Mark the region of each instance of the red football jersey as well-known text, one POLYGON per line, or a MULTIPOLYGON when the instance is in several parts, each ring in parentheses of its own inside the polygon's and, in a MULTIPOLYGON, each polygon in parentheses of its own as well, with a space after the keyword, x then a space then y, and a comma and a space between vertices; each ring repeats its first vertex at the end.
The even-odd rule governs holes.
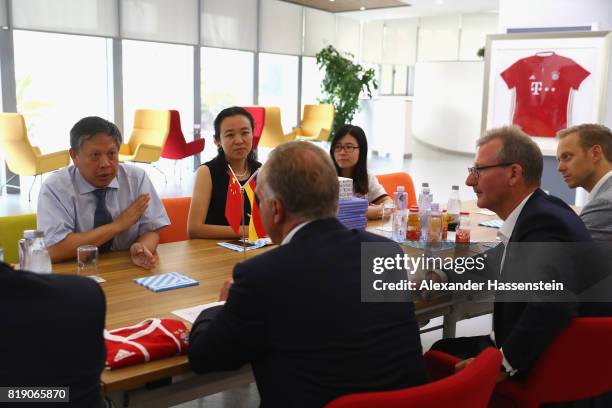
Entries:
POLYGON ((578 89, 581 83, 590 73, 571 59, 551 52, 543 55, 539 54, 521 59, 517 61, 500 74, 506 83, 509 89, 515 88, 516 98, 512 123, 519 125, 528 135, 554 137, 557 131, 567 127, 569 110, 570 94, 572 89, 578 89))

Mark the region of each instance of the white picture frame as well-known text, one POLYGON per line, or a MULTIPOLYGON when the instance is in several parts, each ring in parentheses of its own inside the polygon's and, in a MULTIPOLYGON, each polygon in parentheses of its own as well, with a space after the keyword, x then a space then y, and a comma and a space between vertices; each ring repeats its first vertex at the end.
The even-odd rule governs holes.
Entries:
POLYGON ((612 32, 606 31, 591 32, 503 34, 487 36, 483 96, 482 131, 512 124, 518 124, 538 143, 544 155, 552 156, 556 154, 557 139, 553 136, 556 130, 583 123, 602 123, 604 118, 605 101, 612 36, 612 32), (546 122, 536 115, 545 115, 545 111, 551 112, 550 105, 552 100, 556 100, 554 108, 559 109, 555 119, 548 122, 546 136, 535 134, 538 127, 534 125, 530 130, 524 129, 537 121, 546 122), (584 74, 574 81, 580 85, 567 85, 566 76, 559 81, 559 70, 555 66, 562 66, 565 72, 578 72, 584 74), (522 101, 528 101, 530 105, 528 114, 523 115, 527 110, 518 108, 522 101), (545 91, 560 92, 557 99, 544 95, 545 91), (540 72, 544 79, 528 74, 536 69, 540 72), (534 106, 534 102, 542 104, 541 108, 534 106), (568 71, 568 63, 574 71, 568 71), (563 108, 563 101, 567 101, 567 105, 563 108), (529 67, 520 70, 520 66, 529 67), (565 117, 564 123, 559 117, 565 117), (528 118, 531 113, 535 118, 528 118), (562 115, 566 108, 566 116, 562 115), (554 84, 560 84, 556 89, 554 84), (514 78, 509 80, 510 74, 514 78))

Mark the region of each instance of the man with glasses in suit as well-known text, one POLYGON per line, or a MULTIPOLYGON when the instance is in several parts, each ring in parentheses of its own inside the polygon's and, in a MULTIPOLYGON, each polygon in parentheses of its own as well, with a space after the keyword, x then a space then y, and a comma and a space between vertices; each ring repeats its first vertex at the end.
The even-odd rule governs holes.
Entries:
MULTIPOLYGON (((473 166, 469 170, 465 184, 472 187, 477 197, 477 206, 494 211, 504 222, 498 233, 501 244, 488 253, 486 273, 490 279, 504 278, 522 272, 518 266, 522 260, 530 268, 531 259, 521 260, 511 254, 519 245, 512 243, 529 243, 532 249, 544 243, 590 242, 591 238, 583 223, 573 210, 561 200, 547 194, 539 188, 543 167, 543 158, 540 150, 534 141, 517 127, 504 127, 486 132, 477 142, 478 148, 473 166)), ((458 338, 443 339, 433 344, 432 349, 443 351, 464 359, 456 368, 463 369, 484 348, 492 346, 499 348, 503 355, 503 371, 500 375, 500 380, 510 375, 520 377, 526 374, 542 351, 549 345, 563 328, 568 325, 572 318, 581 314, 579 302, 535 302, 501 301, 497 300, 494 306, 492 332, 486 335, 458 338)), ((429 278, 435 280, 459 280, 467 278, 451 272, 447 273, 430 273, 429 278)), ((579 272, 577 268, 568 267, 561 275, 572 281, 579 272)), ((539 274, 546 272, 534 267, 529 273, 539 274)), ((544 265, 553 260, 545 258, 544 265)))

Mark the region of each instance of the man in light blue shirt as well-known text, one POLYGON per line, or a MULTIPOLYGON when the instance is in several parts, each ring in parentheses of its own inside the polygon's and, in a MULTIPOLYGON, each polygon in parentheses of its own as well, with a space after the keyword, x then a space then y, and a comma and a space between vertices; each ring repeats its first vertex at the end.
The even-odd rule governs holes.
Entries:
POLYGON ((158 229, 170 224, 164 208, 150 180, 142 169, 119 163, 118 151, 123 139, 115 124, 98 117, 86 117, 77 122, 70 132, 70 154, 74 164, 51 175, 42 186, 38 202, 37 219, 38 229, 45 231, 45 240, 53 263, 75 258, 79 246, 89 244, 98 246, 100 252, 130 250, 133 263, 149 270, 156 264, 155 252, 159 241, 158 229))

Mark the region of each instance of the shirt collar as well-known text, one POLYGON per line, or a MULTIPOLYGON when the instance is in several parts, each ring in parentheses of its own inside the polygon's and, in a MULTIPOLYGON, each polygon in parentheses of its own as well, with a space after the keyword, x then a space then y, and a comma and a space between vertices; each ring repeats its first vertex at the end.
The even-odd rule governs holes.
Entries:
POLYGON ((289 243, 298 231, 308 224, 312 222, 312 220, 310 220, 299 224, 292 229, 283 239, 280 245, 284 245, 289 243))
POLYGON ((591 191, 587 196, 587 201, 586 199, 587 204, 589 202, 595 197, 599 190, 606 181, 611 177, 612 177, 612 170, 608 172, 602 177, 600 179, 595 185, 591 191))
POLYGON ((532 196, 533 192, 529 194, 517 205, 504 222, 502 226, 499 230, 497 235, 504 244, 507 244, 512 234, 518 218, 520 214, 528 199, 532 196))
MULTIPOLYGON (((78 168, 74 167, 75 173, 76 188, 77 188, 79 194, 86 194, 92 192, 98 188, 92 185, 87 181, 85 179, 79 172, 78 168)), ((116 176, 107 187, 110 188, 119 189, 119 184, 116 176)))

